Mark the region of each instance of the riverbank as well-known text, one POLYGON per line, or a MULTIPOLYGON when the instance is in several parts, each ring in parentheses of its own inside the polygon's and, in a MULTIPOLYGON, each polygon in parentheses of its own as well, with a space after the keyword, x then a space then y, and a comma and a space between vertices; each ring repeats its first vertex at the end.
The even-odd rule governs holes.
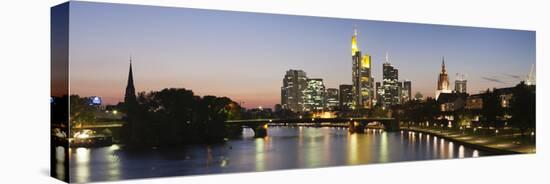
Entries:
POLYGON ((487 136, 466 134, 463 134, 459 132, 449 130, 433 129, 414 127, 408 127, 410 128, 404 127, 400 129, 404 130, 408 130, 412 131, 425 133, 441 137, 449 140, 455 142, 459 143, 478 149, 496 153, 507 154, 517 154, 536 153, 536 145, 533 143, 528 143, 520 144, 515 141, 514 135, 487 136))

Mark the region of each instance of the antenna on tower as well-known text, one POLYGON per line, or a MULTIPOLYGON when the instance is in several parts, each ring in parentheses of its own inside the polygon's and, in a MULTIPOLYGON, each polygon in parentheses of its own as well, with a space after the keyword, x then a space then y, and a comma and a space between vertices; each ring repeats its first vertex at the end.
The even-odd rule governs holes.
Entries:
POLYGON ((386 62, 389 62, 389 56, 387 50, 386 53, 386 57, 385 55, 386 62))

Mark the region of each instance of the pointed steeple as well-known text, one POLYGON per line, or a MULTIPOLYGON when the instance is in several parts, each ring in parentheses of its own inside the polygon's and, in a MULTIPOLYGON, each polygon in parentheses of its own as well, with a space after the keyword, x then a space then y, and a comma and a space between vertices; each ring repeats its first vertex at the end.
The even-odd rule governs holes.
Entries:
POLYGON ((445 75, 446 71, 444 59, 444 55, 442 58, 442 73, 444 73, 445 75))
POLYGON ((133 78, 132 63, 132 59, 130 55, 130 62, 128 78, 125 94, 125 101, 126 103, 131 102, 135 102, 136 100, 135 90, 133 78))

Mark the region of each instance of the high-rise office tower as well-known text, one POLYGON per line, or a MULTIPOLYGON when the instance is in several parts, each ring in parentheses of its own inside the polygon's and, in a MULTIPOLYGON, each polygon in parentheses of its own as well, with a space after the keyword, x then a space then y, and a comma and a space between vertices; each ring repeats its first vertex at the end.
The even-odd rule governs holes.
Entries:
POLYGON ((354 31, 354 35, 352 37, 352 43, 351 47, 352 53, 352 77, 354 100, 354 109, 369 109, 372 107, 373 91, 373 81, 371 73, 371 56, 367 54, 361 56, 361 52, 357 44, 357 30, 355 27, 354 31))
POLYGON ((303 105, 302 92, 306 89, 307 85, 307 77, 305 72, 301 70, 288 70, 285 75, 283 79, 283 85, 281 88, 281 104, 283 109, 288 109, 295 112, 301 112, 303 109, 303 105))
POLYGON ((383 80, 381 88, 383 88, 382 103, 383 106, 390 106, 398 104, 400 100, 399 91, 398 74, 398 70, 389 62, 389 58, 387 53, 386 55, 386 60, 384 64, 383 62, 383 80))
POLYGON ((351 85, 343 84, 339 86, 339 96, 340 110, 344 111, 348 111, 352 109, 353 109, 353 98, 354 100, 353 91, 353 86, 351 85))
POLYGON ((324 110, 325 94, 325 87, 322 79, 307 79, 307 86, 303 92, 302 96, 303 100, 303 110, 307 112, 310 111, 320 111, 324 110))

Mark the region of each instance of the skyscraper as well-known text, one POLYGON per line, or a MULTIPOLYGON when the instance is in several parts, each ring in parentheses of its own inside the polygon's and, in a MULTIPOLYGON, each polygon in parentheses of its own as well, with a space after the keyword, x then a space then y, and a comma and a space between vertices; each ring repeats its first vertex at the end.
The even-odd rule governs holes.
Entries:
POLYGON ((283 79, 283 85, 281 88, 281 104, 283 109, 288 109, 295 112, 301 112, 303 109, 303 99, 302 95, 307 86, 307 77, 305 72, 301 70, 291 70, 293 69, 287 71, 283 79))
POLYGON ((390 106, 398 104, 400 100, 399 92, 400 86, 399 88, 398 77, 398 70, 389 62, 389 58, 387 53, 386 56, 386 60, 384 64, 383 62, 383 80, 381 88, 383 89, 382 100, 382 105, 385 106, 390 106))
POLYGON ((455 92, 460 93, 467 93, 467 81, 464 76, 465 75, 460 75, 458 73, 455 82, 455 92))
POLYGON ((335 88, 329 88, 326 90, 325 99, 325 109, 328 110, 333 111, 338 109, 339 105, 339 90, 335 88))
POLYGON ((444 57, 443 56, 442 63, 442 68, 438 78, 437 88, 435 96, 436 96, 436 99, 438 99, 440 93, 451 93, 451 91, 449 87, 449 83, 448 76, 446 70, 444 61, 444 57))
POLYGON ((303 90, 302 99, 303 97, 303 111, 320 111, 324 110, 325 94, 325 87, 322 79, 307 79, 307 86, 305 90, 303 90))
POLYGON ((371 56, 367 54, 361 56, 361 52, 357 44, 357 30, 355 27, 354 31, 354 35, 352 37, 352 43, 351 47, 352 53, 352 77, 354 100, 354 109, 369 109, 372 107, 373 91, 373 81, 371 73, 371 56))
POLYGON ((412 98, 411 85, 411 81, 407 80, 406 79, 403 83, 403 87, 401 91, 402 103, 404 103, 410 101, 412 98))
POLYGON ((353 91, 353 86, 351 85, 343 84, 339 86, 339 96, 340 110, 345 111, 347 111, 353 109, 353 98, 354 100, 353 91))

